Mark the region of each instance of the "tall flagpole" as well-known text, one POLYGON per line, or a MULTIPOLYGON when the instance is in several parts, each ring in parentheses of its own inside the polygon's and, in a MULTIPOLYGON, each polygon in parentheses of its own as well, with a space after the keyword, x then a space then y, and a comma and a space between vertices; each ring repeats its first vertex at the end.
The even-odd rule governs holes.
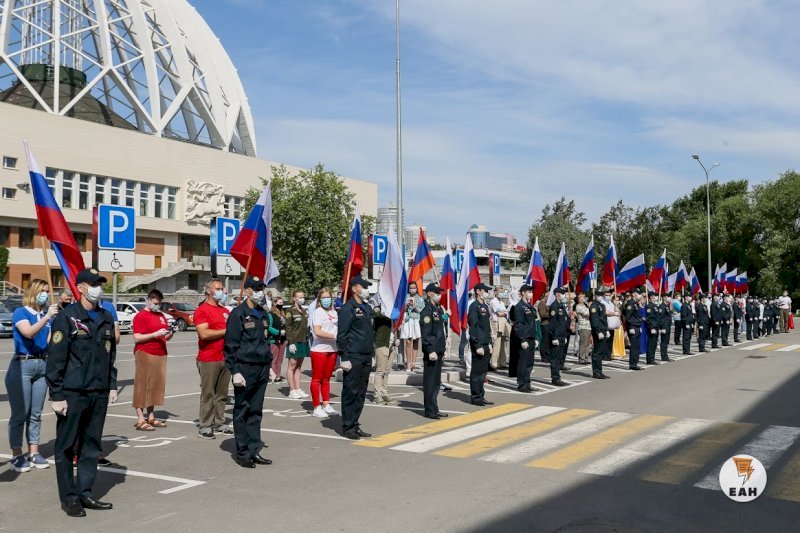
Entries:
POLYGON ((400 0, 396 0, 396 183, 397 207, 398 243, 404 255, 403 261, 406 266, 405 248, 404 244, 403 193, 402 158, 402 131, 401 98, 401 71, 400 48, 400 0))

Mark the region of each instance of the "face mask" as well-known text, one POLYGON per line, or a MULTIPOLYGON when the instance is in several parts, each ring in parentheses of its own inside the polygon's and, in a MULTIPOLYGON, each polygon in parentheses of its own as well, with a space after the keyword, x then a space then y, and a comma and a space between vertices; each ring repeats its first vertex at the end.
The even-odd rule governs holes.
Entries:
POLYGON ((498 292, 498 297, 501 298, 507 298, 507 293, 505 292, 500 292, 499 294, 498 292))
POLYGON ((370 296, 369 291, 366 289, 361 289, 359 293, 359 297, 364 301, 368 300, 370 296))
POLYGON ((150 305, 149 303, 149 309, 154 312, 158 312, 159 311, 159 307, 158 304, 151 303, 150 305))
POLYGON ((415 288, 413 288, 409 290, 409 293, 412 295, 416 295, 416 291, 417 292, 415 288))
POLYGON ((564 295, 561 296, 561 301, 562 303, 566 303, 567 301, 567 297, 564 295))
POLYGON ((438 304, 441 300, 441 295, 437 294, 436 293, 433 297, 432 301, 436 304, 438 304))
POLYGON ((332 298, 328 297, 325 297, 320 300, 322 307, 327 309, 331 306, 332 302, 332 298))
POLYGON ((228 295, 227 294, 223 292, 220 299, 217 300, 215 295, 215 299, 219 304, 220 305, 225 305, 228 299, 228 295))
POLYGON ((250 296, 251 299, 254 303, 258 304, 262 304, 264 301, 265 296, 263 291, 254 291, 250 296))
POLYGON ((42 291, 37 295, 36 302, 39 306, 43 306, 47 302, 49 295, 47 292, 42 291))
POLYGON ((296 301, 297 304, 301 306, 303 306, 305 303, 305 298, 297 298, 296 301))
POLYGON ((103 294, 103 289, 100 285, 96 287, 89 287, 85 295, 88 301, 93 304, 99 301, 103 294))
POLYGON ((227 299, 227 297, 223 289, 217 289, 212 296, 213 299, 219 303, 221 303, 227 299))

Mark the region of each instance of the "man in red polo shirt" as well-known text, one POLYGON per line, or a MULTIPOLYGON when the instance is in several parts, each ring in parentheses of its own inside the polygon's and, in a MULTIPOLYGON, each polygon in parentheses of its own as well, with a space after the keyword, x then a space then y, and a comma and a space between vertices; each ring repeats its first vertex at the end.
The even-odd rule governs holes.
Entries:
POLYGON ((212 279, 205 286, 206 300, 194 311, 194 320, 199 339, 198 344, 197 366, 199 371, 201 391, 199 413, 199 437, 206 439, 214 439, 214 433, 233 434, 232 428, 224 424, 226 402, 231 379, 231 375, 224 361, 223 348, 225 332, 229 311, 225 306, 227 297, 222 282, 217 279, 212 279))

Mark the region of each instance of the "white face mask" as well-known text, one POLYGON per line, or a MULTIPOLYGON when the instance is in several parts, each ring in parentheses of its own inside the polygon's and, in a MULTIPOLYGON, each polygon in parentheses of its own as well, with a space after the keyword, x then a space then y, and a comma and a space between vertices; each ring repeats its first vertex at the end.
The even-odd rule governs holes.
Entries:
POLYGON ((435 294, 432 299, 433 303, 437 304, 440 303, 441 299, 441 295, 439 294, 435 294))
POLYGON ((305 298, 300 297, 302 298, 296 298, 296 303, 301 306, 303 306, 305 303, 305 298))
POLYGON ((149 309, 153 312, 157 312, 161 309, 159 309, 159 305, 155 303, 150 303, 149 305, 149 309))
POLYGON ((86 292, 85 295, 88 301, 93 304, 99 301, 103 294, 103 289, 101 285, 96 287, 89 287, 86 292))
POLYGON ((220 289, 218 289, 213 292, 212 298, 216 301, 221 304, 227 299, 227 295, 225 294, 224 290, 220 289))
POLYGON ((365 301, 369 299, 370 295, 368 290, 366 289, 361 289, 359 293, 360 298, 365 301))
POLYGON ((256 304, 262 304, 264 301, 265 295, 263 291, 254 291, 250 296, 251 300, 256 304))
POLYGON ((42 291, 37 295, 36 302, 39 306, 44 306, 46 303, 48 299, 49 295, 49 293, 42 291))

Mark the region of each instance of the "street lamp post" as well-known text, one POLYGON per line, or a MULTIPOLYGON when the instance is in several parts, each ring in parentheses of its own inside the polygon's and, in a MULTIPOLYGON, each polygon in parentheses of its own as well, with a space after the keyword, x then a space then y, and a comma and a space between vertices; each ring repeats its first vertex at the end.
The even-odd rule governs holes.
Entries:
POLYGON ((711 252, 711 225, 710 202, 710 186, 709 175, 710 171, 719 166, 719 163, 715 163, 708 169, 704 166, 698 154, 693 154, 692 158, 696 160, 703 169, 706 177, 707 185, 707 235, 708 257, 708 291, 711 292, 712 282, 712 272, 711 267, 712 263, 711 252))

